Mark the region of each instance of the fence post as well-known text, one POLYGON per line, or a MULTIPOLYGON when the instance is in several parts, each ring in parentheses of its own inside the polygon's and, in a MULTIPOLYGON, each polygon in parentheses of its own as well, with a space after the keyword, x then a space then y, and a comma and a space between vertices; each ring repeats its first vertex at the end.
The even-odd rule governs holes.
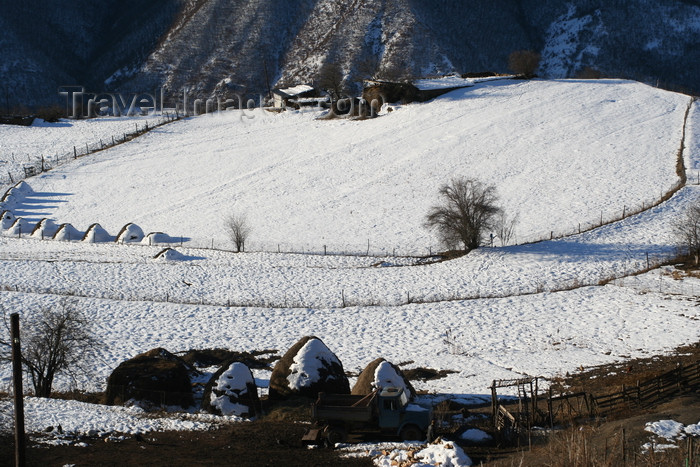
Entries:
POLYGON ((21 351, 20 338, 19 313, 13 313, 10 315, 11 321, 11 334, 12 354, 13 376, 14 403, 15 421, 15 465, 21 467, 25 467, 25 437, 24 414, 23 397, 21 351))
POLYGON ((77 159, 77 150, 75 146, 74 147, 74 159, 77 159))

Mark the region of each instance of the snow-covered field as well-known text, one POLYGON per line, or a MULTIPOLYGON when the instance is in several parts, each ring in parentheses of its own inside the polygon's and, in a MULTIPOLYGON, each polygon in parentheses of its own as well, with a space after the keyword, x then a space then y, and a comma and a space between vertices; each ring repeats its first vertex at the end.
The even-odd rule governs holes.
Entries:
POLYGON ((42 156, 47 167, 54 167, 72 159, 75 151, 79 155, 86 152, 86 144, 92 151, 100 147, 100 143, 107 145, 112 144, 112 138, 118 141, 125 134, 133 133, 147 125, 151 127, 161 122, 162 118, 156 115, 125 118, 107 117, 96 120, 63 120, 57 123, 48 123, 38 118, 30 127, 7 125, 0 125, 0 186, 4 192, 9 186, 4 185, 10 183, 8 174, 11 174, 14 180, 23 175, 23 166, 40 166, 42 156))
POLYGON ((438 248, 436 238, 422 226, 425 214, 437 201, 438 188, 455 176, 473 176, 495 186, 507 212, 520 218, 515 234, 518 242, 571 233, 614 218, 655 201, 677 184, 675 164, 689 97, 626 81, 577 82, 504 80, 487 82, 454 92, 428 103, 405 106, 374 120, 356 121, 339 120, 319 121, 317 111, 273 114, 260 109, 213 114, 164 126, 133 142, 65 166, 28 180, 37 195, 13 207, 32 220, 50 216, 60 223, 70 222, 81 231, 97 221, 114 236, 128 221, 140 225, 146 232, 157 231, 194 240, 199 245, 227 245, 222 223, 229 212, 245 213, 252 228, 247 249, 322 252, 325 244, 329 251, 367 252, 398 254, 425 254, 438 248))
MULTIPOLYGON (((106 377, 121 361, 159 345, 173 351, 222 346, 237 351, 277 349, 280 355, 304 335, 317 335, 340 358, 346 370, 360 370, 377 357, 414 367, 454 370, 445 378, 413 384, 436 395, 471 401, 486 401, 491 380, 529 375, 555 376, 585 366, 665 352, 700 338, 699 278, 673 279, 668 267, 633 275, 675 254, 672 226, 691 204, 700 202, 700 187, 693 185, 700 167, 700 110, 693 104, 687 120, 684 160, 689 182, 668 201, 617 222, 576 235, 555 238, 583 230, 649 205, 677 186, 676 161, 690 98, 629 81, 493 81, 450 93, 429 103, 399 106, 371 121, 317 120, 318 112, 229 112, 171 123, 135 140, 26 180, 33 191, 15 198, 4 207, 35 222, 44 217, 73 224, 80 232, 98 221, 113 237, 126 222, 136 222, 146 232, 166 232, 181 255, 178 260, 153 259, 163 246, 103 244, 0 237, 0 305, 8 312, 30 310, 72 297, 94 324, 105 346, 91 373, 76 381, 78 389, 104 390, 106 377), (495 185, 506 211, 519 214, 516 245, 479 249, 460 259, 424 265, 418 259, 393 255, 422 254, 438 251, 437 239, 421 225, 427 211, 435 202, 439 185, 458 175, 473 176, 495 185), (222 219, 232 211, 245 213, 253 229, 248 247, 256 252, 237 254, 192 246, 227 246, 222 219), (329 252, 353 252, 351 256, 322 255, 325 246, 329 252), (555 239, 531 244, 524 241, 551 237, 555 239)), ((9 365, 0 367, 0 389, 10 388, 9 365)), ((1 128, 4 144, 13 145, 14 129, 1 128)), ((55 389, 70 389, 71 382, 59 378, 55 389)), ((264 372, 254 375, 261 381, 270 376, 264 372)))

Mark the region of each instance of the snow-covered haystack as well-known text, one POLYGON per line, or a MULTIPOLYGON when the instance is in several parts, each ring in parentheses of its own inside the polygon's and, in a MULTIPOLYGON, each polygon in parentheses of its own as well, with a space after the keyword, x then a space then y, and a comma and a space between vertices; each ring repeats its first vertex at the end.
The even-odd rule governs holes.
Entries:
POLYGON ((5 231, 5 235, 16 236, 27 236, 32 232, 32 227, 30 223, 25 219, 21 217, 17 217, 10 227, 10 228, 5 231))
POLYGON ((177 406, 186 408, 194 405, 190 376, 195 370, 178 357, 162 348, 156 348, 123 362, 112 372, 107 381, 106 404, 111 405, 123 404, 127 402, 132 402, 145 407, 177 406))
POLYGON ((59 226, 52 238, 59 241, 80 241, 84 235, 71 224, 69 223, 64 223, 59 226))
POLYGON ((137 225, 132 223, 128 223, 122 228, 118 234, 116 239, 116 243, 137 243, 142 241, 144 237, 144 233, 142 229, 137 225))
POLYGON ((33 193, 33 189, 24 181, 20 181, 6 191, 2 198, 0 198, 0 203, 5 205, 18 200, 27 195, 33 193))
POLYGON ((90 225, 82 239, 83 242, 92 243, 97 243, 112 242, 112 237, 99 223, 95 223, 90 225))
POLYGON ((42 218, 35 226, 31 233, 31 238, 42 239, 48 239, 52 238, 55 234, 58 228, 54 221, 48 218, 42 218))
POLYGON ((26 195, 34 193, 34 191, 29 184, 22 180, 18 182, 10 189, 19 194, 26 195))
POLYGON ((251 371, 244 363, 234 362, 223 366, 212 376, 205 389, 202 405, 203 410, 219 415, 233 415, 247 417, 252 417, 257 415, 261 412, 256 383, 251 371))
POLYGON ((368 394, 378 388, 395 387, 404 389, 409 398, 415 397, 415 390, 399 368, 383 358, 378 358, 368 364, 366 368, 361 372, 352 390, 352 394, 361 395, 368 394))
POLYGON ((284 399, 294 395, 298 395, 315 398, 319 392, 346 394, 350 392, 349 383, 344 371, 342 364, 335 354, 329 350, 321 340, 314 336, 306 336, 291 347, 277 363, 270 377, 269 394, 269 399, 284 399))
POLYGON ((154 256, 154 259, 169 261, 182 261, 187 259, 187 257, 178 251, 172 248, 165 248, 154 256))
POLYGON ((154 245, 166 243, 172 243, 172 238, 168 235, 164 233, 160 232, 150 232, 142 239, 141 243, 147 245, 154 245))
POLYGON ((16 218, 12 212, 8 210, 4 210, 1 215, 1 228, 3 231, 9 229, 15 221, 16 218))

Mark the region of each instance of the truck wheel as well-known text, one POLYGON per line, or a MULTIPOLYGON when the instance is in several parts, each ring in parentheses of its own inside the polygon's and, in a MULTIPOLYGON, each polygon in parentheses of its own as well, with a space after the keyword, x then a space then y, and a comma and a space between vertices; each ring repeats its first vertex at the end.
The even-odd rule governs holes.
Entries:
POLYGON ((425 440, 425 436, 421 429, 414 425, 407 425, 400 431, 400 438, 405 441, 421 441, 425 440))
POLYGON ((338 443, 346 442, 347 436, 346 431, 341 427, 334 426, 336 427, 328 427, 326 430, 326 439, 328 443, 331 447, 338 443))

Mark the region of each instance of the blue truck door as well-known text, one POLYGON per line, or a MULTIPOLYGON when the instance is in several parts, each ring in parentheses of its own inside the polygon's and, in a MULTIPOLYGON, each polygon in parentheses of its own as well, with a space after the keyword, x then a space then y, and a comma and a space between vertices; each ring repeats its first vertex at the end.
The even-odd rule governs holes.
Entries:
POLYGON ((401 410, 399 398, 389 398, 379 400, 379 428, 392 428, 396 429, 399 425, 401 418, 401 410))

